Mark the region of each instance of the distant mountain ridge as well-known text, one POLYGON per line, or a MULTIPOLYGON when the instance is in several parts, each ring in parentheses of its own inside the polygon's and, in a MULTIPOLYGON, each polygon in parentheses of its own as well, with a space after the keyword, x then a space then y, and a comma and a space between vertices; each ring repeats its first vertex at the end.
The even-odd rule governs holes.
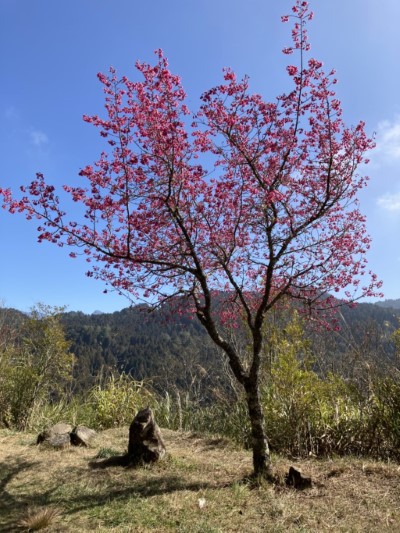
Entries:
POLYGON ((381 302, 376 302, 374 305, 387 308, 400 309, 400 299, 388 299, 381 302))

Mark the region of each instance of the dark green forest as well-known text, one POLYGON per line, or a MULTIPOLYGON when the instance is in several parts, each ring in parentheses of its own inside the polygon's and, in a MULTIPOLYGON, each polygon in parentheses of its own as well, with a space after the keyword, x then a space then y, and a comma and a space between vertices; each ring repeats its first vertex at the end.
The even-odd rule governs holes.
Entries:
MULTIPOLYGON (((112 313, 96 313, 89 315, 79 312, 62 312, 60 318, 71 351, 75 356, 73 389, 76 393, 88 390, 101 372, 125 372, 137 380, 150 380, 157 391, 162 391, 177 387, 182 391, 201 386, 205 391, 208 387, 219 386, 226 387, 227 374, 222 354, 213 345, 197 319, 163 309, 152 310, 143 304, 112 313)), ((336 316, 338 331, 333 331, 322 328, 310 329, 305 321, 306 335, 311 345, 314 369, 323 375, 331 371, 347 377, 354 377, 367 363, 374 364, 383 370, 392 364, 395 354, 392 334, 399 327, 400 311, 400 300, 391 300, 378 304, 361 303, 354 307, 342 306, 336 316)), ((13 309, 0 309, 0 321, 9 328, 18 331, 18 325, 23 322, 25 314, 13 309)), ((271 313, 271 319, 277 327, 284 331, 286 317, 271 313)))
MULTIPOLYGON (((84 388, 91 384, 93 377, 102 369, 116 369, 130 374, 137 380, 152 379, 158 390, 173 385, 185 390, 207 374, 214 373, 214 381, 221 373, 221 360, 223 355, 213 346, 198 320, 160 310, 152 311, 143 305, 110 314, 95 314, 89 315, 73 312, 63 314, 61 319, 65 329, 66 337, 71 343, 71 350, 77 358, 76 372, 77 386, 84 388)), ((342 307, 337 316, 339 331, 328 331, 323 328, 308 331, 307 335, 312 345, 316 369, 323 373, 330 371, 353 375, 364 361, 374 361, 382 365, 392 361, 394 352, 391 336, 399 326, 400 309, 388 308, 370 304, 360 304, 353 308, 342 307)), ((271 315, 278 326, 284 328, 285 317, 271 315)))
POLYGON ((114 370, 129 374, 136 380, 150 379, 158 390, 175 386, 185 390, 196 382, 196 374, 204 375, 206 370, 215 366, 216 352, 199 322, 184 316, 177 316, 161 311, 151 311, 148 307, 141 305, 110 314, 98 314, 87 315, 77 312, 64 313, 61 318, 67 339, 71 342, 71 350, 77 358, 75 373, 75 386, 80 390, 90 387, 96 375, 100 372, 114 370))

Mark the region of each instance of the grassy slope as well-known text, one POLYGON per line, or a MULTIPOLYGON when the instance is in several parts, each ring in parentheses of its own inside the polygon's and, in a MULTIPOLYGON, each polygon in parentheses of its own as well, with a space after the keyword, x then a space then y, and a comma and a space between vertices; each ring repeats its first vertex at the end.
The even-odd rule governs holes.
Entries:
MULTIPOLYGON (((50 450, 32 445, 36 436, 0 431, 0 532, 23 531, 18 525, 23 517, 42 508, 57 508, 60 514, 46 531, 69 531, 164 532, 171 531, 195 533, 235 531, 246 532, 269 531, 274 532, 301 531, 317 532, 321 531, 346 532, 400 531, 400 469, 397 465, 358 460, 349 458, 323 461, 312 460, 296 463, 305 475, 311 475, 314 481, 313 488, 300 492, 281 486, 267 485, 255 488, 243 480, 251 471, 251 457, 248 452, 237 450, 226 442, 164 430, 163 433, 169 454, 165 461, 147 468, 129 469, 118 467, 91 470, 87 464, 102 450, 111 449, 122 453, 126 448, 128 435, 127 428, 106 431, 98 435, 92 449, 72 448, 61 451, 50 450)), ((282 475, 291 463, 287 460, 275 458, 276 471, 282 475)))

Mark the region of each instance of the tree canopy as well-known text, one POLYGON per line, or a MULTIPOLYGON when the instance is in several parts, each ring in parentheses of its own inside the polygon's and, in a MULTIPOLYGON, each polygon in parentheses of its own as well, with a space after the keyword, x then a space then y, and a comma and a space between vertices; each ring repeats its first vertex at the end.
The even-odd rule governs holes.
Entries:
POLYGON ((65 185, 64 190, 85 209, 82 220, 69 220, 54 187, 40 174, 23 192, 24 196, 16 200, 8 189, 3 192, 7 208, 40 219, 39 239, 73 247, 72 257, 81 249, 93 263, 89 275, 102 279, 121 293, 162 303, 177 294, 185 296, 213 341, 226 352, 233 372, 246 391, 253 434, 255 472, 262 472, 269 459, 258 392, 264 317, 280 301, 289 298, 302 302, 310 313, 337 305, 331 293, 338 293, 349 300, 376 293, 380 285, 375 275, 368 272, 365 255, 370 245, 364 217, 358 209, 357 194, 368 180, 356 171, 375 142, 366 135, 363 121, 350 128, 343 122, 341 105, 334 92, 335 71, 326 73, 321 62, 309 55, 307 23, 314 17, 306 1, 296 0, 290 15, 281 17, 283 22, 293 21, 291 46, 282 50, 285 55, 297 54, 295 63, 286 66, 292 89, 269 101, 250 91, 248 78, 238 80, 231 69, 224 69, 222 83, 203 93, 198 111, 189 111, 180 78, 171 72, 161 49, 156 51, 156 64, 135 63, 142 81, 119 78, 112 67, 108 75, 98 74, 105 94, 106 117, 84 116, 84 120, 98 128, 108 147, 94 164, 83 168, 80 174, 87 184, 76 187, 65 185), (244 319, 252 338, 252 363, 246 368, 221 324, 244 319))

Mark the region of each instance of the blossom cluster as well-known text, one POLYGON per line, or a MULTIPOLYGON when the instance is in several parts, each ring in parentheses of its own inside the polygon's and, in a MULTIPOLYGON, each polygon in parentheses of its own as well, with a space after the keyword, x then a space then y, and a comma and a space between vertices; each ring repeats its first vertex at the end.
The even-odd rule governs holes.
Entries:
POLYGON ((2 190, 6 209, 40 219, 38 239, 72 247, 71 258, 81 251, 91 263, 90 275, 104 280, 115 289, 132 297, 156 297, 162 301, 176 294, 191 297, 198 316, 210 311, 209 300, 216 291, 226 299, 220 314, 227 321, 244 312, 250 323, 259 319, 285 295, 303 301, 309 309, 328 307, 333 301, 327 294, 345 291, 349 301, 359 295, 376 295, 381 284, 373 274, 367 282, 368 271, 365 255, 370 245, 363 216, 357 207, 357 192, 366 185, 367 178, 358 174, 357 169, 374 143, 366 134, 363 121, 351 129, 343 123, 341 105, 334 92, 334 71, 325 74, 322 63, 314 58, 305 59, 310 50, 306 23, 313 18, 307 2, 296 0, 291 15, 281 17, 284 23, 294 18, 292 45, 283 52, 298 55, 298 63, 286 67, 293 88, 273 101, 265 101, 262 96, 250 92, 248 78, 238 80, 233 70, 224 69, 222 83, 202 94, 200 109, 194 113, 189 112, 180 78, 170 72, 167 61, 161 50, 156 50, 156 64, 135 63, 142 81, 119 78, 114 68, 98 77, 105 94, 106 117, 84 116, 84 121, 97 127, 108 147, 96 162, 81 169, 82 187, 65 186, 64 190, 85 209, 83 221, 68 220, 53 186, 48 185, 40 173, 18 199, 8 190, 2 190))

